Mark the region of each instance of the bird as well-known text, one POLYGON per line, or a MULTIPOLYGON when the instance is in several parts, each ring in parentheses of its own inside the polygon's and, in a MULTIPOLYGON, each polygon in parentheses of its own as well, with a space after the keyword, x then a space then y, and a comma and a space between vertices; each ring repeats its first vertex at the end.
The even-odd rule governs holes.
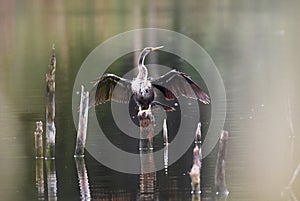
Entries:
POLYGON ((166 111, 174 111, 174 108, 159 102, 155 99, 158 92, 162 93, 164 99, 167 101, 175 100, 182 95, 188 98, 191 98, 199 101, 205 104, 210 104, 210 97, 185 73, 178 71, 174 69, 161 76, 156 78, 152 78, 148 76, 148 70, 144 63, 146 57, 149 53, 163 48, 163 46, 159 46, 157 47, 145 47, 138 56, 138 73, 136 77, 131 80, 130 79, 126 79, 117 75, 109 73, 104 74, 103 76, 93 81, 94 85, 90 91, 89 106, 91 107, 110 101, 121 103, 128 103, 132 97, 138 107, 139 111, 147 110, 151 110, 151 107, 161 106, 166 111), (118 87, 117 91, 113 93, 117 86, 118 87))

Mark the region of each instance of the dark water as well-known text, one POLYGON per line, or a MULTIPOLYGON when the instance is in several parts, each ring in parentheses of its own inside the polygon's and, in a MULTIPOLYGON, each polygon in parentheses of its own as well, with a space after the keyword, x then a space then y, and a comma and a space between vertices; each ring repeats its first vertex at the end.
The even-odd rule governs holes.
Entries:
MULTIPOLYGON (((24 2, 0 0, 0 7, 0 154, 0 192, 1 200, 79 200, 83 197, 91 197, 95 200, 192 200, 190 181, 187 172, 192 167, 192 147, 175 163, 168 167, 167 173, 163 170, 147 175, 135 175, 119 173, 104 166, 87 153, 83 161, 73 159, 76 132, 72 116, 72 90, 76 75, 83 61, 94 48, 107 39, 117 34, 137 28, 155 27, 173 30, 190 37, 202 46, 211 56, 219 70, 224 82, 227 98, 227 114, 224 128, 230 132, 226 174, 229 193, 227 200, 292 200, 283 191, 300 159, 299 125, 300 111, 298 87, 299 83, 299 24, 300 16, 298 10, 300 5, 298 1, 244 1, 215 1, 131 1, 43 1, 33 0, 24 2), (35 121, 45 119, 45 76, 49 62, 50 48, 55 43, 58 61, 56 79, 57 88, 56 110, 57 144, 55 161, 44 163, 34 159, 34 137, 35 121), (39 187, 36 186, 36 174, 43 174, 44 181, 38 180, 39 187)), ((202 180, 204 194, 201 200, 222 200, 212 193, 217 148, 203 161, 202 180)), ((292 186, 295 200, 300 200, 300 175, 292 186)), ((112 136, 120 134, 108 121, 106 125, 112 136)), ((114 143, 124 146, 122 137, 114 143)), ((176 127, 176 121, 170 121, 169 127, 176 127)), ((107 122, 110 118, 103 114, 107 122)), ((157 146, 162 145, 158 138, 157 146)))

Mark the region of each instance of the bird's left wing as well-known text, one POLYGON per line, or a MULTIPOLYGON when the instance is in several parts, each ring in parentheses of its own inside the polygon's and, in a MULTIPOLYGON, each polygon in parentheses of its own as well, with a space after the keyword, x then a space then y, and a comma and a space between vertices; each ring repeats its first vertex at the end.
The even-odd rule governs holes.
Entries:
POLYGON ((170 71, 164 75, 155 79, 151 80, 152 86, 156 88, 163 93, 164 96, 166 100, 172 100, 176 97, 177 98, 181 95, 182 95, 188 98, 196 99, 200 101, 205 104, 209 104, 210 100, 208 95, 186 74, 175 70, 170 71))
POLYGON ((130 80, 125 79, 113 74, 104 74, 102 77, 94 81, 93 80, 94 86, 90 92, 90 99, 89 106, 95 106, 106 102, 111 100, 116 102, 123 103, 127 103, 129 102, 132 95, 131 88, 131 84, 130 80))

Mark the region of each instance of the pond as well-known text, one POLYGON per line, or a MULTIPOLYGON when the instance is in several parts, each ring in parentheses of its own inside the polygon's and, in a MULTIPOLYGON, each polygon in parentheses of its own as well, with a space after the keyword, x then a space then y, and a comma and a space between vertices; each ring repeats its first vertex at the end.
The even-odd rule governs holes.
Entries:
MULTIPOLYGON (((136 29, 152 27, 171 30, 183 34, 196 42, 207 51, 214 62, 223 80, 226 93, 227 112, 224 127, 229 133, 226 167, 226 181, 229 192, 228 198, 216 196, 213 191, 218 146, 215 147, 203 161, 201 180, 203 193, 201 200, 300 200, 300 174, 295 180, 290 193, 285 190, 299 161, 300 155, 299 127, 300 109, 298 88, 300 75, 299 39, 300 1, 228 1, 196 1, 141 1, 129 0, 120 2, 115 0, 107 1, 45 1, 31 0, 27 2, 2 0, 0 6, 0 126, 1 130, 0 139, 0 195, 3 200, 80 200, 90 196, 93 200, 195 200, 200 198, 191 194, 190 179, 188 173, 193 163, 193 143, 178 160, 164 169, 146 174, 131 174, 119 172, 108 167, 95 159, 87 150, 84 159, 73 159, 76 139, 76 130, 72 114, 72 100, 73 86, 81 65, 87 57, 98 45, 120 33, 136 29), (45 75, 48 71, 48 67, 52 44, 55 44, 57 60, 56 83, 56 160, 35 160, 34 137, 35 121, 45 121, 45 75)), ((123 136, 110 115, 110 103, 106 103, 96 108, 98 117, 108 138, 117 146, 129 152, 138 152, 138 144, 134 141, 128 141, 128 136, 123 136)), ((168 55, 161 51, 153 55, 159 58, 159 64, 164 63, 171 67, 186 64, 186 68, 179 68, 203 84, 201 80, 183 59, 168 55)), ((119 59, 109 67, 98 64, 95 68, 107 68, 112 73, 123 75, 133 68, 133 53, 119 59)), ((170 139, 175 136, 178 125, 178 113, 168 114, 168 123, 170 139)), ((210 106, 200 105, 204 136, 209 126, 210 106)), ((154 141, 154 148, 163 149, 162 138, 156 137, 154 141)), ((189 133, 195 132, 197 124, 191 123, 189 133)), ((162 124, 162 119, 157 118, 157 124, 162 124)), ((151 155, 145 161, 152 161, 151 155)), ((149 58, 145 64, 152 63, 149 58)), ((147 38, 152 41, 157 39, 147 38)))

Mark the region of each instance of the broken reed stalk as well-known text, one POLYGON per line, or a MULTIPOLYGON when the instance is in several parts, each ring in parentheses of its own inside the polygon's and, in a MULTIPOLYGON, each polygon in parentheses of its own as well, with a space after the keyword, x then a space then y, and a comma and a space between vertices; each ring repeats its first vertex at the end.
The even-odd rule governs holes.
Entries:
POLYGON ((140 129, 140 145, 139 149, 142 150, 154 149, 153 148, 152 142, 153 140, 153 134, 154 128, 153 130, 154 118, 151 110, 142 110, 138 112, 139 125, 140 129))
POLYGON ((168 145, 168 132, 166 119, 164 119, 163 126, 163 133, 164 145, 168 145))
POLYGON ((201 144, 201 134, 202 136, 201 131, 201 122, 199 122, 197 126, 197 127, 195 135, 195 144, 201 144))
POLYGON ((42 121, 37 121, 36 124, 36 131, 34 132, 35 140, 35 148, 36 156, 37 160, 39 158, 43 158, 43 139, 42 135, 43 131, 43 125, 42 121))
POLYGON ((196 195, 201 193, 201 180, 200 180, 202 161, 202 153, 201 134, 201 123, 199 122, 197 126, 196 132, 195 135, 195 146, 193 150, 193 165, 191 170, 189 174, 191 179, 192 194, 196 195))
POLYGON ((290 142, 290 158, 291 162, 289 163, 293 164, 294 160, 294 145, 295 137, 294 126, 292 118, 292 112, 290 100, 289 96, 288 95, 287 104, 287 115, 286 115, 288 123, 289 123, 290 132, 288 138, 289 136, 290 142))
POLYGON ((54 159, 55 157, 55 140, 56 130, 54 121, 55 117, 55 80, 56 62, 55 49, 53 44, 52 48, 52 52, 50 60, 49 68, 49 72, 46 75, 46 149, 45 158, 48 159, 54 159))
POLYGON ((164 119, 163 126, 163 132, 164 148, 164 167, 165 173, 167 176, 168 172, 168 132, 166 119, 164 119))
POLYGON ((87 129, 88 116, 89 98, 89 92, 85 92, 84 90, 84 86, 81 86, 81 96, 79 114, 78 128, 77 135, 77 139, 74 157, 83 157, 84 155, 84 150, 86 141, 87 129))
POLYGON ((215 172, 215 182, 216 194, 228 194, 228 191, 225 178, 225 159, 226 159, 228 136, 228 132, 223 130, 221 133, 219 144, 219 149, 217 158, 217 162, 215 172))
POLYGON ((201 137, 202 139, 201 126, 201 122, 199 122, 197 126, 196 132, 195 135, 195 145, 198 145, 199 147, 199 157, 201 163, 202 161, 202 142, 201 137))

